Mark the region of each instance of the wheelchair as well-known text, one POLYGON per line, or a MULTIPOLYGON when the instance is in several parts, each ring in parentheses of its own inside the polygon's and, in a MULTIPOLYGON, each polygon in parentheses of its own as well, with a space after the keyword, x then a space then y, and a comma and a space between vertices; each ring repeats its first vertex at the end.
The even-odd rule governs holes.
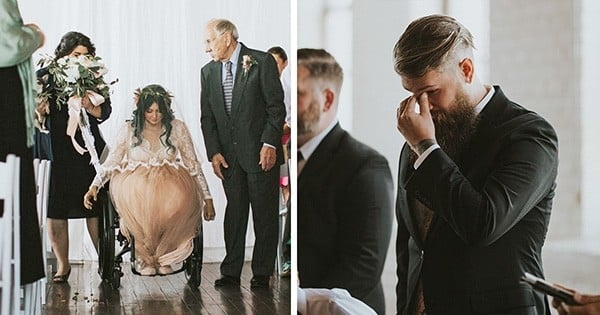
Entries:
MULTIPOLYGON (((98 272, 104 282, 109 283, 112 288, 116 290, 120 287, 121 278, 124 274, 121 266, 124 254, 130 252, 131 269, 133 274, 137 275, 141 275, 135 268, 135 239, 130 235, 131 240, 129 240, 123 235, 119 229, 119 217, 107 192, 108 189, 104 189, 98 193, 98 200, 94 206, 101 207, 101 216, 99 220, 98 272), (115 244, 118 240, 121 250, 117 252, 115 244)), ((173 274, 184 272, 189 286, 197 289, 201 281, 201 273, 203 257, 203 233, 201 228, 200 234, 193 239, 193 250, 191 255, 185 259, 181 268, 173 272, 173 274)))

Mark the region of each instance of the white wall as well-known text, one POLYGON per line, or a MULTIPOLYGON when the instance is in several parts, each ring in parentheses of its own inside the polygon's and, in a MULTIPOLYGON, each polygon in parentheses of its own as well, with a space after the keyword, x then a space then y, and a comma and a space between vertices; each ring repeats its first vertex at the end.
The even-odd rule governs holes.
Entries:
POLYGON ((597 88, 600 81, 600 42, 598 35, 598 29, 600 29, 600 2, 593 0, 582 0, 581 11, 581 32, 580 36, 581 46, 581 108, 582 142, 581 162, 582 166, 581 180, 582 194, 581 200, 582 214, 582 238, 589 240, 591 244, 596 244, 600 237, 600 186, 600 148, 599 144, 600 126, 598 119, 600 115, 600 106, 598 106, 597 88))
POLYGON ((547 239, 576 238, 580 237, 583 217, 581 212, 582 172, 582 150, 581 55, 582 51, 579 42, 581 16, 576 4, 581 1, 541 0, 533 0, 517 4, 520 10, 515 10, 515 1, 494 1, 490 2, 491 63, 491 77, 493 82, 501 85, 503 89, 512 100, 540 114, 550 122, 557 132, 559 143, 559 171, 557 179, 557 187, 547 239))

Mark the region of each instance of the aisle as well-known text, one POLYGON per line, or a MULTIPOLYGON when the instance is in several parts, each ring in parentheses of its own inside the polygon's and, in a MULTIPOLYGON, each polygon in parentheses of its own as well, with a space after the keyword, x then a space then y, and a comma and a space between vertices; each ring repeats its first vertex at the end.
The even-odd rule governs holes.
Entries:
POLYGON ((251 270, 249 262, 244 265, 241 287, 234 289, 216 289, 213 285, 215 279, 219 277, 219 263, 204 264, 202 272, 202 282, 199 290, 193 290, 188 287, 183 273, 168 276, 144 277, 133 275, 128 264, 123 264, 125 274, 121 281, 121 286, 118 291, 114 291, 108 285, 101 283, 95 262, 87 262, 82 265, 74 265, 68 284, 48 284, 47 302, 43 313, 48 315, 69 314, 165 314, 169 315, 194 314, 290 314, 290 278, 281 279, 273 278, 270 289, 250 289, 251 270))

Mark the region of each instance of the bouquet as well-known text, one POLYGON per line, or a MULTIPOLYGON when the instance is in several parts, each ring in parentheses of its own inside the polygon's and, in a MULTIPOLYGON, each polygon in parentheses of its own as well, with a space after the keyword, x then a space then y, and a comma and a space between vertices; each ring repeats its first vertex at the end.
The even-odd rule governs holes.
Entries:
MULTIPOLYGON (((98 56, 81 55, 77 57, 66 56, 57 60, 50 58, 42 58, 38 64, 42 67, 47 67, 49 75, 42 76, 38 82, 40 89, 38 96, 38 104, 48 104, 48 99, 52 93, 56 98, 57 109, 61 111, 61 106, 67 103, 69 118, 66 133, 71 137, 72 143, 77 152, 83 155, 86 151, 90 151, 91 162, 96 168, 99 164, 98 157, 94 144, 94 139, 89 126, 89 118, 82 105, 82 98, 87 96, 95 107, 101 105, 109 95, 109 86, 117 82, 118 80, 106 84, 104 77, 108 71, 98 56), (86 149, 82 148, 75 140, 75 134, 78 128, 81 130, 86 149)), ((38 114, 40 126, 44 126, 42 115, 38 114)), ((47 114, 51 109, 47 106, 43 109, 47 114)))

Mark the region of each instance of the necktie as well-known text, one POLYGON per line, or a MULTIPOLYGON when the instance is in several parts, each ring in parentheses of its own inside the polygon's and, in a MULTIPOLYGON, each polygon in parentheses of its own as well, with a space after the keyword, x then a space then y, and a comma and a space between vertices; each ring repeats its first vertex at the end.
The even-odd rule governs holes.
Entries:
POLYGON ((233 75, 231 69, 232 65, 232 61, 227 61, 225 64, 226 75, 225 78, 223 85, 224 98, 225 102, 225 109, 227 114, 230 115, 231 111, 232 102, 233 82, 233 75))
MULTIPOLYGON (((424 205, 418 200, 414 199, 412 206, 412 210, 418 223, 420 235, 424 243, 426 240, 433 217, 433 211, 428 208, 424 205)), ((421 315, 426 313, 424 297, 423 292, 422 275, 423 274, 419 275, 419 279, 416 290, 415 303, 415 310, 414 314, 421 315)))
POLYGON ((299 150, 297 153, 297 168, 298 174, 300 174, 303 168, 306 163, 306 161, 303 156, 301 152, 299 150))

